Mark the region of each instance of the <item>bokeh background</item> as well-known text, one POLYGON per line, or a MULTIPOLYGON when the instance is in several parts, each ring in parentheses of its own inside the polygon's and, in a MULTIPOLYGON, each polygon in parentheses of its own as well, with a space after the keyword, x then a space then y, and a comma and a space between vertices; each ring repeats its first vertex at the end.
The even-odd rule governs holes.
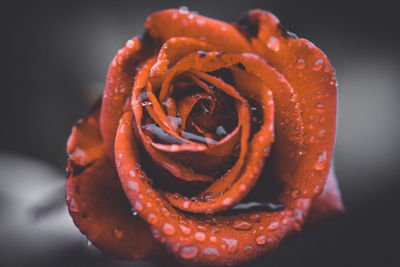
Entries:
POLYGON ((74 226, 67 212, 63 198, 64 170, 66 162, 65 143, 72 125, 87 112, 91 104, 102 92, 109 63, 116 52, 132 36, 144 31, 143 24, 148 14, 166 8, 185 6, 204 15, 227 21, 237 21, 244 12, 255 7, 270 10, 279 17, 284 27, 302 37, 309 39, 325 52, 336 69, 339 86, 339 120, 335 156, 335 166, 347 211, 344 215, 319 228, 291 239, 274 252, 251 266, 400 266, 400 207, 400 137, 400 67, 398 10, 384 1, 285 1, 281 0, 203 1, 147 1, 61 1, 2 1, 1 27, 2 31, 0 130, 0 266, 152 266, 147 262, 125 262, 116 260, 99 252, 95 247, 88 245, 85 239, 74 226))

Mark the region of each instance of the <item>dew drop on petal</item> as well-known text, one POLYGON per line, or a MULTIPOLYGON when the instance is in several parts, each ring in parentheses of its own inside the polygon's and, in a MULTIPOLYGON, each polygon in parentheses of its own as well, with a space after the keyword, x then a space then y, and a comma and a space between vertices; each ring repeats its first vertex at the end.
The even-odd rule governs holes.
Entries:
POLYGON ((134 205, 135 210, 140 212, 141 211, 143 210, 143 206, 141 202, 137 201, 136 201, 134 205))
POLYGON ((154 213, 150 213, 147 218, 147 220, 150 224, 154 224, 158 222, 158 218, 154 213))
POLYGON ((181 248, 179 255, 184 259, 192 259, 198 255, 199 249, 195 246, 189 245, 181 248))
POLYGON ((138 183, 134 181, 129 181, 127 184, 129 189, 133 191, 138 192, 139 190, 138 183))
POLYGON ((217 242, 217 238, 214 236, 210 236, 210 242, 212 243, 216 243, 217 242))
POLYGON ((234 199, 232 197, 228 197, 224 199, 223 198, 222 205, 227 206, 231 205, 232 204, 234 199))
POLYGON ((321 191, 321 187, 318 185, 316 185, 313 190, 315 194, 316 193, 319 193, 321 191))
POLYGON ((267 43, 267 47, 275 51, 276 52, 278 52, 280 48, 280 44, 279 39, 275 38, 277 37, 272 36, 268 39, 267 43))
POLYGON ((254 250, 254 248, 250 245, 246 245, 244 248, 244 252, 248 255, 252 254, 254 250))
POLYGON ((279 221, 274 221, 276 222, 273 222, 270 224, 269 225, 266 229, 269 231, 273 231, 279 228, 280 224, 279 221))
POLYGON ((214 261, 217 260, 220 255, 220 254, 217 248, 209 247, 207 247, 203 249, 201 254, 205 255, 210 261, 214 261))
POLYGON ((72 212, 79 212, 79 210, 78 206, 75 201, 74 198, 71 198, 69 205, 69 210, 72 212))
POLYGON ((232 227, 237 230, 250 230, 252 226, 251 223, 241 220, 237 220, 233 222, 232 227))
POLYGON ((239 188, 240 189, 238 190, 243 192, 247 190, 247 186, 244 184, 240 184, 239 188))
POLYGON ((238 244, 238 240, 231 238, 222 238, 222 241, 226 244, 227 248, 227 252, 231 253, 235 253, 237 249, 238 244))
POLYGON ((133 215, 134 216, 135 216, 139 213, 133 208, 132 207, 131 211, 133 215))
POLYGON ((313 71, 320 71, 322 69, 323 65, 323 61, 322 59, 318 59, 314 61, 312 68, 313 71))
POLYGON ((185 14, 189 13, 189 10, 187 6, 182 6, 179 8, 179 12, 183 14, 185 14))
POLYGON ((174 235, 176 231, 175 230, 174 226, 172 224, 168 223, 164 223, 163 230, 164 234, 169 235, 167 236, 171 236, 174 235))
POLYGON ((255 213, 255 214, 250 215, 249 217, 252 221, 256 222, 260 222, 261 218, 260 214, 255 213))
POLYGON ((188 227, 183 225, 179 225, 179 227, 184 235, 190 235, 191 233, 191 229, 188 227))
POLYGON ((206 237, 205 233, 201 232, 196 232, 194 235, 195 240, 200 241, 198 242, 202 242, 205 241, 206 237))
POLYGON ((319 155, 318 156, 317 161, 314 166, 315 169, 318 170, 323 170, 325 168, 327 160, 327 153, 328 152, 324 151, 319 155))
POLYGON ((305 68, 305 63, 304 59, 300 58, 298 60, 297 58, 296 64, 296 68, 299 70, 301 70, 305 68))
POLYGON ((256 242, 258 245, 262 245, 266 243, 267 239, 266 241, 266 237, 265 235, 261 235, 256 238, 256 242))
POLYGON ((184 201, 183 206, 183 208, 188 209, 190 207, 191 203, 188 201, 184 201))

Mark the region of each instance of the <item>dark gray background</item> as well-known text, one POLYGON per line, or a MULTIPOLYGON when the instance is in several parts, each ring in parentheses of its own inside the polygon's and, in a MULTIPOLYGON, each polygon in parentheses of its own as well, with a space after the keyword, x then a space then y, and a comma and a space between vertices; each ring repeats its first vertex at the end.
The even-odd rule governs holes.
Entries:
POLYGON ((65 143, 74 122, 86 114, 91 104, 102 91, 109 62, 126 40, 144 30, 143 24, 148 14, 158 10, 185 5, 201 14, 227 21, 236 21, 246 11, 253 8, 261 8, 271 11, 278 16, 285 28, 313 42, 327 54, 336 70, 339 84, 339 120, 335 159, 336 170, 347 211, 345 215, 319 228, 290 240, 270 255, 257 262, 252 266, 399 266, 400 186, 399 174, 400 83, 398 15, 397 9, 384 1, 375 2, 357 1, 252 1, 146 1, 43 2, 31 1, 27 2, 15 1, 1 3, 2 53, 1 71, 0 192, 0 266, 142 266, 151 264, 140 262, 131 263, 116 261, 87 245, 68 217, 63 200, 64 167, 66 162, 65 143))

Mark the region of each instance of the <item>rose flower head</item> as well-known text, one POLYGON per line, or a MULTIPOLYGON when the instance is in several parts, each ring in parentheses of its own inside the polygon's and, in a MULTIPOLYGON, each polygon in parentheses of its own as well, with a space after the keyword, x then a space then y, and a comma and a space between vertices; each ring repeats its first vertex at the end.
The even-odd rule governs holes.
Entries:
POLYGON ((122 259, 153 259, 165 254, 172 255, 178 262, 188 265, 235 265, 253 260, 276 248, 283 239, 309 225, 314 225, 343 210, 331 162, 335 137, 337 95, 335 74, 325 54, 310 42, 284 30, 275 15, 262 10, 251 10, 237 23, 230 24, 192 13, 185 9, 170 9, 151 14, 145 22, 146 30, 142 36, 130 39, 117 53, 110 65, 102 98, 95 104, 87 118, 80 120, 73 128, 67 144, 68 162, 68 176, 66 184, 66 198, 70 214, 79 229, 92 243, 105 252, 122 259))

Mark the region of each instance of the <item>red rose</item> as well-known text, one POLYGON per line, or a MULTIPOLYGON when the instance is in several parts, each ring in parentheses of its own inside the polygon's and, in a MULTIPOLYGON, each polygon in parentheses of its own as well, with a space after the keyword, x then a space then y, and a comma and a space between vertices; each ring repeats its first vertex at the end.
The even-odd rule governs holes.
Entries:
POLYGON ((129 39, 124 48, 120 49, 110 65, 103 97, 95 106, 87 118, 79 121, 73 128, 67 146, 69 176, 66 183, 66 197, 70 213, 76 225, 94 244, 104 251, 123 259, 140 259, 158 256, 166 251, 184 264, 201 265, 230 265, 252 260, 273 249, 288 235, 301 230, 307 218, 310 225, 342 210, 339 192, 330 166, 335 136, 336 118, 336 83, 334 71, 325 55, 309 41, 297 37, 283 30, 275 16, 262 10, 252 10, 237 24, 229 24, 182 10, 171 9, 152 14, 146 21, 146 31, 143 37, 129 39))

